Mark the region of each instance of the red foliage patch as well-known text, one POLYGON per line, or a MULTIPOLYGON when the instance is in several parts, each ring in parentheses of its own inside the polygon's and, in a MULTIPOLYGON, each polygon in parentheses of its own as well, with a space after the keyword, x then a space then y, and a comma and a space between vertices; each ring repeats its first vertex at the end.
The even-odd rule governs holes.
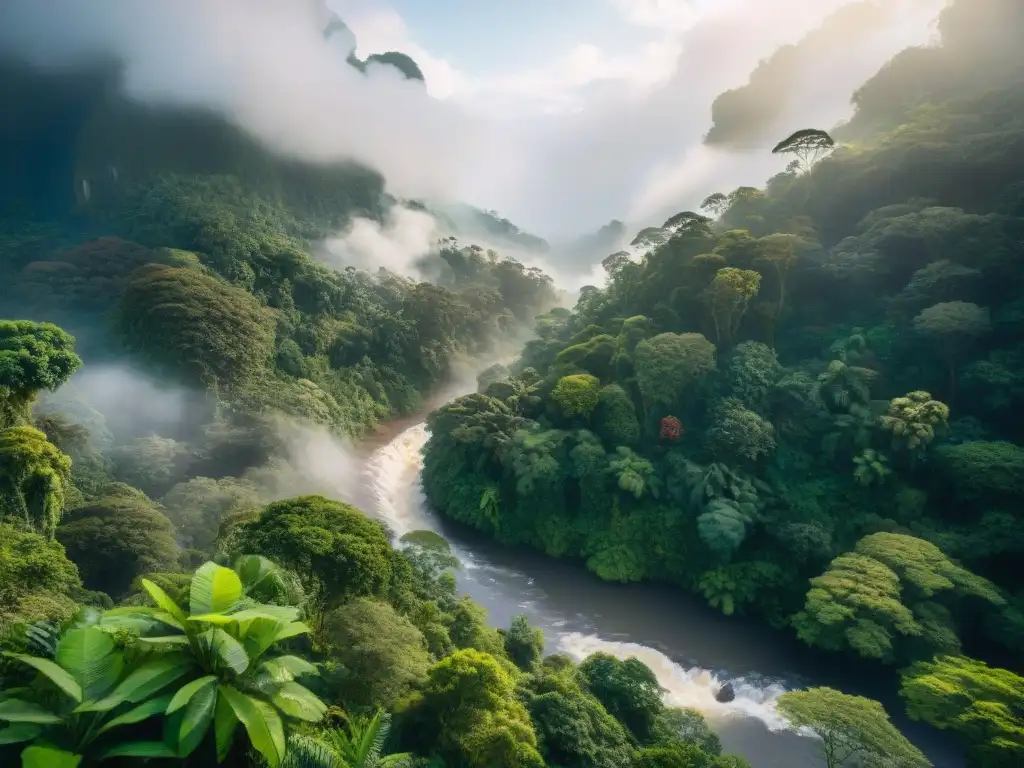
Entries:
POLYGON ((675 416, 666 416, 660 420, 660 438, 672 441, 678 441, 684 432, 681 422, 675 416))

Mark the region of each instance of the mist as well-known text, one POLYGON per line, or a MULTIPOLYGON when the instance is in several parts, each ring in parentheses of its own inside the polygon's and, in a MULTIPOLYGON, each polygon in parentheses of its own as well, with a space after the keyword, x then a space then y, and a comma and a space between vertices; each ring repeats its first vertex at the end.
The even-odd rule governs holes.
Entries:
POLYGON ((429 213, 413 210, 401 205, 393 205, 387 210, 383 223, 357 216, 342 231, 318 244, 312 253, 324 263, 337 269, 351 266, 372 272, 381 267, 406 277, 419 277, 414 263, 435 248, 442 231, 439 222, 429 213))
POLYGON ((44 412, 63 413, 88 428, 96 425, 107 431, 114 440, 120 442, 154 433, 177 439, 185 437, 182 433, 190 422, 206 419, 208 396, 204 393, 166 383, 126 363, 97 363, 83 366, 65 385, 55 392, 41 394, 39 408, 44 412), (97 414, 103 420, 96 423, 97 414))
POLYGON ((414 210, 398 203, 388 208, 381 222, 362 217, 353 218, 344 229, 314 245, 311 252, 321 263, 336 269, 352 267, 373 273, 382 268, 401 276, 419 280, 427 279, 419 265, 421 258, 438 251, 439 238, 455 236, 462 246, 472 244, 495 251, 503 258, 511 258, 526 266, 540 269, 553 278, 556 289, 562 292, 562 306, 572 306, 582 285, 603 283, 605 276, 600 262, 608 253, 598 253, 590 266, 580 270, 564 262, 563 255, 571 250, 573 244, 567 243, 548 250, 526 247, 507 239, 491 236, 465 222, 455 225, 426 211, 414 210))
MULTIPOLYGON (((634 230, 699 203, 708 193, 745 184, 760 184, 784 164, 766 151, 740 152, 706 147, 702 139, 711 127, 710 105, 721 92, 744 85, 757 65, 783 44, 796 43, 848 0, 824 0, 811 6, 802 0, 743 0, 694 10, 692 24, 661 40, 661 57, 672 66, 639 81, 587 76, 585 65, 612 67, 601 51, 565 60, 574 73, 562 109, 534 109, 542 97, 502 78, 464 90, 445 86, 444 99, 431 97, 431 77, 452 68, 444 60, 426 62, 427 88, 388 67, 373 66, 365 76, 344 63, 344 51, 323 41, 324 6, 315 0, 186 0, 140 3, 129 0, 7 0, 0 11, 0 50, 45 66, 74 66, 93 57, 112 54, 124 61, 123 89, 129 97, 152 104, 213 108, 280 153, 315 161, 355 159, 382 171, 392 191, 403 196, 467 202, 498 210, 527 230, 549 238, 568 238, 596 229, 613 218, 625 218, 634 230)), ((893 0, 884 28, 849 41, 834 64, 814 60, 792 85, 773 123, 782 134, 809 125, 828 127, 850 115, 850 92, 902 47, 929 41, 932 21, 944 0, 893 0)), ((357 223, 338 245, 347 259, 365 261, 367 252, 382 266, 405 261, 416 222, 407 218, 379 234, 357 223)), ((360 18, 350 19, 358 39, 360 18)))

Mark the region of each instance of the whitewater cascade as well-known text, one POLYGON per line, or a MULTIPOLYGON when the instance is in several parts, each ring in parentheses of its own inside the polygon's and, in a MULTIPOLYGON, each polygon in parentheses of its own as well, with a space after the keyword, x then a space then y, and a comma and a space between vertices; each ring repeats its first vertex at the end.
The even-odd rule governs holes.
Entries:
MULTIPOLYGON (((735 689, 735 699, 727 703, 718 702, 714 696, 725 680, 714 672, 698 667, 685 668, 660 651, 640 644, 607 640, 597 635, 565 630, 566 620, 551 620, 538 624, 548 637, 557 636, 559 650, 578 660, 600 651, 622 659, 636 657, 653 670, 662 688, 667 706, 692 708, 702 712, 710 721, 739 716, 757 718, 771 731, 786 730, 786 724, 776 710, 776 699, 786 690, 780 683, 761 684, 738 678, 729 678, 735 689)), ((398 536, 419 529, 437 530, 437 523, 427 511, 419 476, 422 460, 421 451, 429 436, 424 423, 407 429, 372 454, 362 472, 362 484, 370 497, 374 513, 390 525, 398 536)), ((463 577, 495 582, 486 576, 488 571, 510 573, 481 562, 464 548, 453 543, 453 552, 463 564, 463 577)), ((504 598, 526 608, 518 594, 505 594, 504 598)))

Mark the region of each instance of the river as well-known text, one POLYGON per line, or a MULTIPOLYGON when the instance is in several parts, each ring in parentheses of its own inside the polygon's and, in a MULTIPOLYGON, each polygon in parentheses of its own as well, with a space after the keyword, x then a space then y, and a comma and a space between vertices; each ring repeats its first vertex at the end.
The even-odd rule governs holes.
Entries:
POLYGON ((421 450, 428 437, 424 424, 407 424, 372 446, 361 472, 359 503, 388 523, 398 535, 417 529, 435 530, 447 538, 463 566, 456 575, 459 589, 487 608, 492 626, 507 626, 513 615, 524 614, 545 633, 547 652, 564 652, 579 660, 598 650, 623 658, 635 655, 657 674, 667 705, 699 709, 720 736, 725 751, 743 755, 754 768, 820 768, 816 738, 788 730, 774 707, 778 696, 789 688, 825 684, 848 693, 866 695, 883 702, 899 728, 927 754, 937 768, 962 768, 963 764, 949 738, 902 715, 894 674, 884 674, 875 666, 813 653, 792 638, 756 621, 722 615, 676 588, 650 584, 621 585, 602 582, 580 566, 552 559, 535 552, 502 548, 470 531, 445 523, 427 509, 419 479, 421 450), (718 703, 714 694, 725 679, 733 682, 737 698, 728 704, 718 703))

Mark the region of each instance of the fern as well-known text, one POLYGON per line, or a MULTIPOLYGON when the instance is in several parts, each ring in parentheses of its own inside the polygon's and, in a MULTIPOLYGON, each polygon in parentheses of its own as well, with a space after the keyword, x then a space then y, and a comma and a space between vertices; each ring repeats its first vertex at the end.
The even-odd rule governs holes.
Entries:
MULTIPOLYGON (((368 719, 359 718, 349 721, 345 728, 328 728, 317 732, 292 734, 289 738, 287 753, 281 768, 412 768, 412 757, 410 753, 382 755, 390 727, 390 715, 380 709, 374 716, 368 719)), ((261 759, 257 764, 266 765, 261 759)))

